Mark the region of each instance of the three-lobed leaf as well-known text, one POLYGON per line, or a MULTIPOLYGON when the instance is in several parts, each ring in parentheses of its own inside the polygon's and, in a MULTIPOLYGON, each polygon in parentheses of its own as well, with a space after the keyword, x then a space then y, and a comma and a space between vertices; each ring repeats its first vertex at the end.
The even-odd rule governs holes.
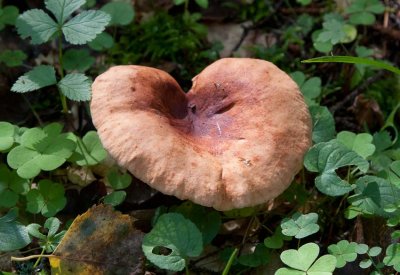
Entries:
POLYGON ((46 13, 42 10, 38 9, 33 9, 25 12, 18 17, 16 21, 16 25, 18 33, 23 39, 31 37, 31 44, 41 44, 47 42, 59 29, 59 25, 46 13))
POLYGON ((168 213, 160 216, 152 230, 144 237, 142 245, 143 252, 149 261, 161 268, 173 271, 180 271, 184 269, 186 264, 187 258, 199 256, 201 254, 203 247, 202 235, 198 228, 189 220, 182 215, 177 213, 168 213), (163 250, 167 250, 165 254, 163 250))
POLYGON ((107 154, 101 143, 101 142, 96 131, 88 131, 82 139, 78 137, 77 140, 77 145, 75 151, 69 160, 81 166, 88 166, 95 165, 99 163, 106 158, 107 154))
POLYGON ((375 146, 373 143, 373 138, 370 134, 366 133, 363 133, 357 134, 347 131, 343 131, 337 134, 337 140, 343 144, 348 148, 355 152, 361 156, 365 159, 372 155, 375 151, 375 146))
POLYGON ((318 214, 314 213, 302 214, 297 212, 290 218, 286 218, 282 220, 281 225, 282 230, 282 234, 286 236, 293 236, 298 239, 304 238, 313 234, 319 231, 319 226, 317 223, 318 218, 318 214))
POLYGON ((351 262, 355 261, 357 257, 357 253, 356 251, 357 247, 357 243, 353 242, 349 242, 346 240, 342 240, 337 243, 338 244, 333 244, 328 246, 328 251, 331 255, 335 256, 337 261, 336 266, 337 268, 341 268, 345 266, 347 262, 351 262))
POLYGON ((18 176, 15 171, 10 171, 4 164, 0 164, 0 207, 6 207, 8 208, 13 207, 17 204, 20 194, 26 194, 29 190, 29 181, 18 176))

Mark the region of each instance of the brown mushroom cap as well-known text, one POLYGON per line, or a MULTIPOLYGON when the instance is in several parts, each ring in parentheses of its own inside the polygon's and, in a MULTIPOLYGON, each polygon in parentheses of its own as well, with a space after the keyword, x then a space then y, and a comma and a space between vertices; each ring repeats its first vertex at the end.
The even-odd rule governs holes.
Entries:
POLYGON ((194 78, 191 90, 186 95, 175 80, 167 73, 158 69, 141 66, 115 66, 95 79, 93 86, 93 98, 91 104, 91 110, 94 123, 104 146, 117 161, 139 179, 165 194, 173 195, 181 199, 188 199, 196 203, 222 210, 252 206, 263 203, 278 196, 289 186, 294 176, 302 167, 303 156, 311 144, 311 119, 306 105, 297 85, 289 76, 271 63, 262 60, 243 58, 225 58, 217 61, 206 68, 194 78))

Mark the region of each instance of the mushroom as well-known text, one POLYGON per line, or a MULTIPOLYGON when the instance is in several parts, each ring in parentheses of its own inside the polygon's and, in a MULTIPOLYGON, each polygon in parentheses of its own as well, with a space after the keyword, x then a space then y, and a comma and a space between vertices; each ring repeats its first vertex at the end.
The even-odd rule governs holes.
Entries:
POLYGON ((297 85, 289 76, 270 62, 247 58, 225 58, 217 61, 205 68, 200 74, 193 78, 193 85, 190 91, 185 94, 177 83, 168 73, 154 68, 131 65, 113 67, 96 78, 93 84, 93 95, 91 106, 93 121, 103 145, 121 166, 125 167, 136 177, 165 194, 173 195, 181 199, 188 199, 200 205, 211 207, 221 211, 257 205, 268 201, 276 197, 286 189, 301 168, 304 155, 311 144, 311 121, 309 112, 297 85))

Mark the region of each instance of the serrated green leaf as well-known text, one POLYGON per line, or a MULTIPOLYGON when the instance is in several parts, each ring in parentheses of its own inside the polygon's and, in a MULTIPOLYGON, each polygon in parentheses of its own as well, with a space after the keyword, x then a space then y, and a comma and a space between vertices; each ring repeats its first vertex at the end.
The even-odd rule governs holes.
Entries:
POLYGON ((116 206, 120 204, 125 200, 126 196, 126 192, 124 191, 115 191, 105 196, 103 201, 104 201, 105 204, 110 204, 108 205, 116 206))
POLYGON ((342 240, 337 243, 338 244, 333 244, 328 246, 328 251, 331 255, 335 256, 337 261, 336 266, 337 268, 341 268, 345 266, 347 262, 351 262, 355 261, 357 257, 357 253, 356 251, 357 247, 357 243, 353 242, 350 243, 346 240, 342 240))
POLYGON ((65 53, 63 57, 63 61, 64 69, 67 70, 72 71, 77 70, 75 71, 83 72, 87 70, 93 65, 95 61, 94 57, 90 55, 89 51, 86 49, 70 49, 65 52, 65 53))
POLYGON ((35 214, 40 213, 45 217, 49 217, 53 216, 58 212, 64 208, 66 204, 66 199, 64 196, 64 188, 61 184, 53 182, 49 180, 41 180, 38 184, 38 189, 34 189, 30 190, 26 196, 27 202, 27 211, 35 214))
POLYGON ((313 234, 319 231, 319 225, 316 223, 318 219, 318 214, 314 213, 304 214, 297 212, 290 218, 286 218, 282 220, 281 225, 282 230, 282 234, 286 236, 293 236, 298 239, 304 238, 313 234))
POLYGON ((161 268, 173 271, 182 271, 185 267, 185 262, 188 257, 195 257, 200 255, 203 248, 203 244, 201 232, 198 229, 190 220, 184 218, 181 214, 173 213, 168 213, 160 216, 157 221, 153 229, 143 238, 142 248, 147 259, 157 266, 161 268), (160 250, 165 249, 169 250, 167 255, 164 255, 160 250))
POLYGON ((134 10, 132 5, 128 3, 124 2, 109 2, 101 8, 101 10, 109 14, 111 17, 110 25, 127 25, 133 21, 134 17, 134 10))
POLYGON ((311 115, 313 124, 313 128, 312 139, 315 143, 326 142, 334 138, 336 132, 335 127, 335 122, 333 117, 327 107, 323 106, 310 106, 309 110, 311 115))
POLYGON ((87 76, 83 74, 77 73, 67 74, 63 79, 61 79, 57 85, 62 93, 68 98, 72 100, 79 101, 87 101, 91 99, 91 82, 87 76))
POLYGON ((105 32, 103 32, 96 36, 96 38, 89 42, 88 45, 91 49, 98 51, 109 49, 114 45, 114 41, 113 37, 109 34, 105 32))
POLYGON ((47 14, 43 10, 37 9, 32 9, 25 12, 18 17, 16 21, 16 25, 18 33, 23 39, 31 37, 31 44, 41 44, 47 42, 58 30, 58 24, 47 14))
POLYGON ((9 149, 13 146, 15 140, 16 128, 11 123, 5 122, 0 122, 0 151, 5 151, 9 149))
POLYGON ((400 189, 397 188, 384 179, 379 177, 371 176, 365 176, 357 179, 356 184, 355 194, 349 197, 348 200, 352 205, 360 209, 363 213, 368 214, 372 214, 381 216, 386 217, 393 215, 393 213, 388 213, 384 211, 384 207, 394 204, 400 196, 400 189))
POLYGON ((132 180, 131 176, 127 173, 121 174, 116 170, 110 170, 110 171, 107 175, 107 177, 108 181, 113 188, 115 190, 128 188, 127 187, 131 184, 132 180))
POLYGON ((9 67, 14 67, 22 65, 24 60, 27 58, 27 55, 23 52, 19 50, 6 50, 0 53, 0 62, 2 62, 8 66, 9 67))
POLYGON ((357 134, 347 131, 343 131, 337 134, 337 140, 346 146, 346 147, 355 152, 361 156, 365 159, 370 156, 375 152, 375 146, 376 145, 372 144, 373 138, 370 134, 366 133, 357 134))
POLYGON ((75 11, 81 7, 87 1, 83 0, 46 0, 45 2, 46 8, 52 12, 57 20, 60 24, 63 24, 68 17, 75 11))
POLYGON ((100 11, 88 10, 90 11, 85 11, 74 17, 63 25, 62 30, 65 36, 65 39, 70 43, 76 45, 84 44, 91 41, 100 33, 104 30, 106 25, 110 22, 111 18, 106 12, 100 11))
POLYGON ((0 9, 3 12, 1 13, 0 11, 0 25, 14 25, 19 14, 19 11, 17 7, 15 6, 9 5, 1 8, 0 9))
POLYGON ((8 213, 0 218, 0 252, 3 252, 17 250, 23 248, 31 242, 29 235, 25 226, 16 221, 16 217, 18 216, 18 210, 15 208, 10 209, 8 213))
POLYGON ((12 87, 11 90, 15 92, 19 92, 23 93, 32 91, 58 83, 56 81, 55 71, 54 67, 47 65, 41 65, 36 67, 30 71, 19 77, 12 87))

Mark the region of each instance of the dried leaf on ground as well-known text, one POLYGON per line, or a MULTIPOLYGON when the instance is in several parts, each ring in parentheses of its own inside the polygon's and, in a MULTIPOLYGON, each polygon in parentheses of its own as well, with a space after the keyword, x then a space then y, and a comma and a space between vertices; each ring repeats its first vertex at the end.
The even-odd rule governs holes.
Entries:
POLYGON ((98 205, 90 209, 82 215, 76 218, 60 244, 54 252, 54 257, 49 258, 53 274, 111 274, 142 274, 144 269, 144 258, 141 248, 143 233, 137 230, 133 226, 133 222, 130 216, 114 211, 112 207, 102 205, 98 205))

